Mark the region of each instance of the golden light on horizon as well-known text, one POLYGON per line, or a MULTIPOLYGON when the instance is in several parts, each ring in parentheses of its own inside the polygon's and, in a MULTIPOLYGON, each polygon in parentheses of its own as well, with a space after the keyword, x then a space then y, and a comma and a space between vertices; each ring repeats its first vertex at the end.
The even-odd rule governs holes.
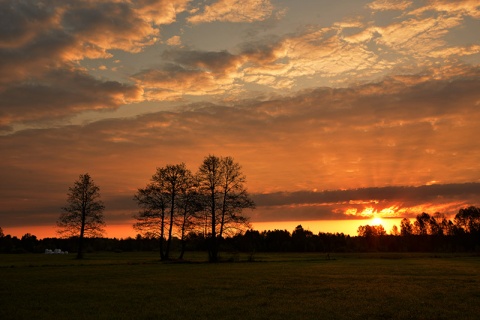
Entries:
POLYGON ((382 225, 383 225, 383 219, 381 217, 377 216, 371 219, 371 224, 375 226, 382 225))

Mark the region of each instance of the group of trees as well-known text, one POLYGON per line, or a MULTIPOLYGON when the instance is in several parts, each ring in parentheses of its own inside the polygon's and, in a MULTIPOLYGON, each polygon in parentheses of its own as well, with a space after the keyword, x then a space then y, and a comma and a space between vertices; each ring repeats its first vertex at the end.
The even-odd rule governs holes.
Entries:
MULTIPOLYGON (((460 209, 454 218, 453 222, 447 218, 444 214, 438 212, 432 215, 424 212, 416 216, 416 218, 413 223, 407 218, 403 218, 400 223, 400 231, 397 226, 393 226, 390 235, 397 235, 405 236, 418 235, 445 236, 450 236, 466 234, 476 235, 480 236, 480 208, 472 206, 460 209)), ((357 230, 358 235, 362 237, 374 237, 388 235, 382 225, 371 226, 366 224, 365 226, 359 226, 357 230)))
MULTIPOLYGON (((208 245, 209 261, 214 262, 218 260, 219 240, 231 230, 242 230, 248 227, 248 219, 242 215, 242 210, 248 208, 254 208, 254 204, 248 194, 244 185, 246 179, 241 170, 241 166, 231 157, 219 157, 211 155, 205 157, 197 172, 193 173, 182 163, 158 168, 145 188, 139 188, 134 197, 141 210, 135 217, 137 221, 133 226, 142 236, 159 239, 160 256, 162 260, 170 260, 171 245, 177 229, 181 245, 180 260, 184 254, 186 237, 189 232, 203 230, 203 237, 208 238, 208 245)), ((78 243, 77 258, 82 258, 84 237, 97 237, 103 234, 105 223, 103 217, 103 211, 105 207, 100 199, 99 188, 87 173, 79 176, 67 194, 67 206, 62 208, 63 212, 57 222, 58 231, 61 236, 78 236, 78 243)))
POLYGON ((382 241, 384 246, 386 242, 393 243, 394 241, 396 247, 400 247, 404 250, 411 251, 420 248, 424 248, 421 250, 480 250, 480 208, 472 206, 460 209, 455 216, 453 221, 446 218, 444 214, 438 212, 432 215, 424 212, 417 215, 413 222, 406 218, 403 218, 400 223, 400 229, 395 225, 388 236, 382 225, 374 226, 367 225, 359 227, 357 231, 358 235, 366 240, 369 248, 377 249, 382 241))
POLYGON ((402 219, 400 233, 403 235, 452 235, 469 233, 468 234, 480 235, 480 208, 472 206, 460 209, 458 213, 455 216, 453 221, 446 219, 445 215, 441 213, 436 213, 432 216, 427 213, 418 214, 413 224, 406 218, 402 219))
POLYGON ((158 237, 161 260, 170 259, 171 246, 174 227, 178 230, 178 234, 181 244, 180 259, 185 251, 185 243, 187 234, 194 231, 201 231, 204 238, 208 239, 208 247, 209 261, 214 262, 218 260, 219 240, 232 229, 237 231, 248 227, 248 222, 246 217, 242 215, 242 210, 248 208, 254 208, 254 203, 250 198, 244 186, 245 178, 241 171, 241 166, 230 157, 219 157, 209 154, 204 160, 195 174, 188 170, 184 163, 157 168, 156 172, 147 186, 138 190, 134 198, 142 210, 135 216, 137 221, 133 227, 143 235, 158 237))

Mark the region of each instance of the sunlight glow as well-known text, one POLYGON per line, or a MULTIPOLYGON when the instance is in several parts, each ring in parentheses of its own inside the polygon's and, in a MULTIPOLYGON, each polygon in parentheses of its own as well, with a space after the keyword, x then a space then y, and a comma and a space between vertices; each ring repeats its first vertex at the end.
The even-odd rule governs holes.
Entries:
POLYGON ((375 217, 372 219, 371 220, 372 225, 376 226, 379 225, 383 225, 383 220, 382 218, 377 216, 378 217, 375 217))

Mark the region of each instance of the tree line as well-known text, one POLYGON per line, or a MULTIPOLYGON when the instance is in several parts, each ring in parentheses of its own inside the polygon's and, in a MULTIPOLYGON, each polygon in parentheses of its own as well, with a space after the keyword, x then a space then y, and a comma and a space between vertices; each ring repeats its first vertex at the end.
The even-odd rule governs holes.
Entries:
MULTIPOLYGON (((284 230, 275 230, 259 231, 250 229, 244 232, 225 234, 217 239, 218 250, 224 252, 243 252, 253 254, 257 252, 317 252, 325 254, 339 252, 480 252, 480 208, 474 207, 468 207, 460 210, 451 224, 447 219, 448 232, 441 232, 437 229, 430 226, 423 228, 421 221, 426 221, 427 213, 419 214, 413 223, 405 220, 400 230, 392 230, 389 235, 381 225, 375 226, 366 225, 358 227, 358 236, 352 236, 341 233, 321 233, 315 234, 299 225, 291 232, 284 230)), ((78 237, 37 239, 34 235, 28 233, 20 238, 4 235, 0 227, 0 253, 19 253, 32 252, 41 253, 48 249, 59 248, 70 251, 75 251, 78 246, 78 237)), ((161 242, 158 236, 153 234, 143 236, 139 234, 134 238, 117 239, 96 237, 85 239, 85 248, 86 252, 103 251, 122 252, 145 251, 159 251, 161 242)), ((189 231, 183 239, 173 235, 170 242, 171 252, 209 251, 209 235, 205 235, 203 231, 189 231)))

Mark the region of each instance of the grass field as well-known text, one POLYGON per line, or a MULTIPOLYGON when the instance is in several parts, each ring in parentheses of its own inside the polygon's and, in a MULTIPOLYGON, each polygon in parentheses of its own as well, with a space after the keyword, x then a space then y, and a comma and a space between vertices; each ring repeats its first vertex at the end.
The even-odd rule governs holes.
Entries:
POLYGON ((197 262, 204 259, 205 255, 185 256, 195 263, 160 263, 156 253, 89 253, 83 261, 74 260, 74 255, 46 255, 40 254, 0 255, 0 319, 234 319, 480 319, 480 256, 376 254, 334 256, 328 261, 323 254, 257 254, 254 262, 243 262, 248 256, 236 256, 233 262, 213 264, 197 262))

